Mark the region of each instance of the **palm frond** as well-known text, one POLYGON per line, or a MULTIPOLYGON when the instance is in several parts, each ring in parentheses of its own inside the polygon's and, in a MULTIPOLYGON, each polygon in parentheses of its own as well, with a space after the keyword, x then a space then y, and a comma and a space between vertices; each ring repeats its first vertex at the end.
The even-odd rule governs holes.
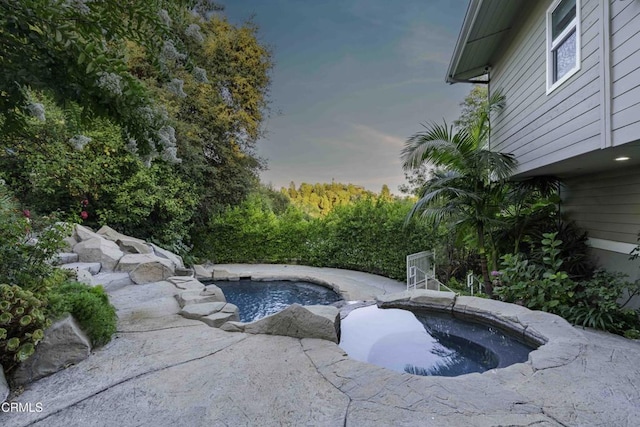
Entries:
POLYGON ((548 197, 557 193, 560 187, 561 182, 557 177, 549 176, 535 176, 524 180, 512 182, 511 191, 526 194, 533 192, 537 192, 542 197, 548 197))
POLYGON ((479 149, 473 153, 471 161, 473 165, 474 169, 480 169, 486 172, 489 179, 496 180, 504 180, 510 177, 516 169, 518 165, 518 162, 513 154, 497 152, 484 149, 479 149))
POLYGON ((432 207, 424 209, 420 212, 420 217, 437 228, 441 222, 456 216, 457 214, 457 209, 449 205, 432 207))
POLYGON ((446 121, 443 125, 432 123, 424 126, 426 130, 415 134, 406 141, 404 147, 401 152, 401 158, 404 170, 410 170, 418 168, 422 163, 427 162, 437 166, 447 165, 449 159, 454 158, 457 152, 457 148, 453 142, 453 131, 452 127, 447 127, 446 121))

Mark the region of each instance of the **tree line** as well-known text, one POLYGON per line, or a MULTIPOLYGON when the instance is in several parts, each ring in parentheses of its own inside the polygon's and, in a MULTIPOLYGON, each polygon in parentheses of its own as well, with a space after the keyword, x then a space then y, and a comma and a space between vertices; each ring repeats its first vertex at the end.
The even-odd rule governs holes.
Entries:
POLYGON ((325 216, 337 206, 343 206, 351 203, 363 198, 382 198, 388 200, 394 199, 387 185, 383 185, 379 194, 367 190, 363 187, 358 185, 340 183, 333 181, 330 183, 319 183, 311 184, 302 182, 297 188, 293 180, 288 187, 282 187, 279 192, 288 197, 292 204, 297 206, 307 213, 313 216, 325 216))
POLYGON ((24 208, 43 215, 57 210, 66 217, 94 227, 107 223, 125 233, 148 239, 185 253, 198 242, 213 214, 242 201, 259 185, 259 171, 266 165, 254 152, 269 106, 270 72, 273 66, 270 50, 258 40, 258 28, 250 22, 234 26, 226 20, 222 6, 206 1, 182 0, 126 3, 79 1, 60 4, 43 0, 9 0, 0 2, 0 61, 4 69, 0 76, 0 176, 24 208))

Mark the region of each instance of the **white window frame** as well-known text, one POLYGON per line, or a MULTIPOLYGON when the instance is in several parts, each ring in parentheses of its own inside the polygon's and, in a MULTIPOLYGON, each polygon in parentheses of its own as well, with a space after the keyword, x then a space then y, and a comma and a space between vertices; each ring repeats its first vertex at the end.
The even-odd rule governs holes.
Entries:
POLYGON ((546 17, 546 25, 547 41, 546 45, 547 79, 547 95, 552 92, 580 70, 581 62, 581 7, 580 0, 576 0, 576 15, 574 19, 561 34, 552 40, 552 14, 562 0, 555 0, 547 10, 546 17), (554 74, 554 52, 557 48, 575 30, 576 37, 576 65, 561 78, 554 82, 553 80, 554 74))

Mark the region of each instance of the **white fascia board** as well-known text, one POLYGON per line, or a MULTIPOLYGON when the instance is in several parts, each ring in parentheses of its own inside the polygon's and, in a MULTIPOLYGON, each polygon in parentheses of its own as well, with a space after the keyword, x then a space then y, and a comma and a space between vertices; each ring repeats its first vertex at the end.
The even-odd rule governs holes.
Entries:
POLYGON ((638 245, 629 243, 613 241, 604 239, 594 238, 588 238, 587 243, 590 246, 595 249, 599 249, 619 253, 628 254, 632 253, 630 252, 638 246, 638 245))
POLYGON ((471 0, 468 6, 460 33, 458 37, 447 73, 446 82, 451 83, 455 83, 455 77, 454 79, 455 71, 458 66, 472 29, 474 25, 479 11, 484 0, 471 0))

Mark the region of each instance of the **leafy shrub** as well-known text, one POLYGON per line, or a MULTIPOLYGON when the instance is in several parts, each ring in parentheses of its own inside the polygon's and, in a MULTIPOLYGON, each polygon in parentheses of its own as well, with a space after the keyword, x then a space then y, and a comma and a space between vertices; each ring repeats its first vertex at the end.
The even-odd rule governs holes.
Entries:
POLYGON ((632 337, 636 335, 640 326, 637 312, 622 307, 618 302, 625 294, 634 295, 640 292, 640 282, 630 283, 625 281, 623 274, 597 270, 590 279, 577 282, 572 281, 566 272, 561 270, 564 261, 560 258, 562 241, 555 238, 557 233, 545 233, 541 242, 542 254, 542 265, 526 259, 520 254, 503 256, 499 282, 495 292, 502 300, 521 304, 531 309, 545 311, 560 315, 573 324, 600 329, 632 337))
MULTIPOLYGON (((578 227, 575 222, 562 220, 554 221, 548 228, 554 230, 557 239, 561 241, 559 257, 563 261, 562 266, 564 271, 566 271, 573 280, 578 280, 587 279, 593 275, 596 269, 589 256, 589 247, 587 243, 588 237, 586 232, 578 227)), ((535 233, 537 240, 534 245, 530 248, 531 259, 541 262, 545 255, 542 247, 540 244, 544 239, 544 233, 535 233)))
POLYGON ((66 313, 72 314, 89 337, 94 346, 100 346, 109 342, 116 331, 116 324, 117 318, 114 307, 110 303, 107 295, 101 286, 89 287, 79 282, 67 282, 58 287, 53 288, 49 296, 49 316, 53 318, 59 317, 66 313))
POLYGON ((38 293, 46 287, 46 279, 53 275, 54 269, 48 261, 64 246, 63 238, 67 230, 67 225, 57 222, 54 216, 41 218, 37 218, 26 210, 20 211, 10 192, 2 182, 0 182, 0 244, 0 283, 11 283, 38 293))
POLYGON ((556 233, 544 233, 542 243, 542 265, 531 263, 520 254, 503 256, 500 282, 507 285, 498 286, 495 291, 503 300, 520 303, 531 309, 547 311, 559 314, 568 306, 575 294, 575 284, 565 271, 560 271, 563 261, 559 258, 561 241, 556 239, 556 233))
POLYGON ((569 321, 575 324, 609 331, 624 335, 627 331, 640 328, 638 315, 635 311, 623 308, 626 303, 621 306, 618 302, 626 293, 635 294, 640 286, 638 282, 632 283, 623 280, 626 276, 621 273, 611 273, 604 270, 597 270, 591 279, 579 283, 574 304, 566 311, 565 316, 569 321))
POLYGON ((0 363, 6 371, 10 371, 33 354, 38 343, 44 336, 44 330, 51 322, 45 317, 43 308, 46 303, 31 292, 15 285, 0 284, 0 363))

